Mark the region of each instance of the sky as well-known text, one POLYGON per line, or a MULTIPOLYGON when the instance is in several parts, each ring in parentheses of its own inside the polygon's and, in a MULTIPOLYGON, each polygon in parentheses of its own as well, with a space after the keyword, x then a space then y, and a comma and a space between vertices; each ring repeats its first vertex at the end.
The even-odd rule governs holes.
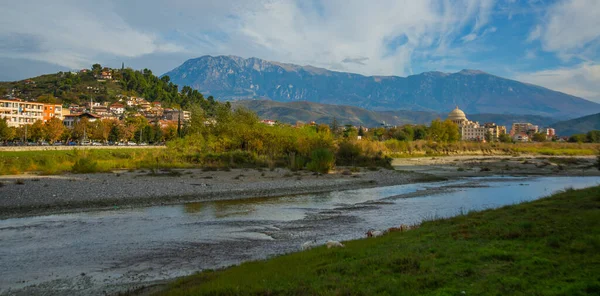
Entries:
POLYGON ((94 63, 120 68, 122 62, 135 69, 147 68, 160 75, 176 67, 188 59, 208 55, 234 55, 246 58, 253 57, 274 61, 314 66, 369 75, 392 75, 405 76, 430 71, 455 72, 464 69, 476 69, 500 76, 539 85, 588 99, 600 103, 600 0, 365 0, 102 0, 21 0, 0 2, 0 80, 15 80, 63 70, 88 68, 94 63))

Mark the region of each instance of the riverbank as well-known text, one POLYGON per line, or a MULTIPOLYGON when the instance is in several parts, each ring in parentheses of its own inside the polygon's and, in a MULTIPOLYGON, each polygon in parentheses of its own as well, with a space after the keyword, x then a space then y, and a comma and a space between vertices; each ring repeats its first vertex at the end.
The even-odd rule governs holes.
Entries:
POLYGON ((530 156, 449 156, 445 157, 427 157, 394 159, 392 165, 396 170, 339 167, 330 174, 318 174, 308 171, 293 171, 284 168, 266 169, 223 169, 207 168, 203 169, 119 170, 108 173, 47 175, 32 174, 0 175, 0 219, 7 218, 77 211, 85 211, 134 206, 149 206, 199 201, 220 200, 293 195, 404 184, 467 177, 478 177, 502 175, 571 176, 600 176, 600 171, 595 166, 596 158, 592 156, 564 157, 530 156))
MULTIPOLYGON (((486 295, 490 294, 587 295, 600 293, 600 281, 597 276, 600 253, 600 186, 581 190, 569 190, 537 201, 464 215, 425 222, 417 229, 406 232, 392 232, 379 238, 348 241, 345 248, 328 249, 322 246, 312 250, 285 255, 268 260, 251 262, 223 270, 205 271, 197 275, 183 278, 162 289, 157 295, 176 295, 291 294, 312 295, 345 294, 360 295, 387 294, 430 295, 486 295)), ((141 289, 140 293, 150 292, 141 289)))
POLYGON ((188 169, 175 169, 158 171, 138 170, 88 174, 68 174, 51 176, 29 175, 10 175, 0 176, 0 219, 72 211, 85 211, 133 206, 149 206, 201 201, 236 199, 292 195, 404 184, 440 180, 444 179, 425 174, 382 169, 373 170, 340 168, 331 174, 318 174, 307 171, 291 171, 280 167, 273 170, 239 169, 216 170, 188 169))
POLYGON ((403 158, 397 158, 392 161, 392 166, 399 170, 409 171, 430 174, 442 177, 468 177, 494 175, 512 175, 567 176, 600 176, 600 171, 597 166, 597 156, 561 156, 527 155, 512 156, 502 155, 488 155, 486 156, 457 156, 435 157, 403 158))

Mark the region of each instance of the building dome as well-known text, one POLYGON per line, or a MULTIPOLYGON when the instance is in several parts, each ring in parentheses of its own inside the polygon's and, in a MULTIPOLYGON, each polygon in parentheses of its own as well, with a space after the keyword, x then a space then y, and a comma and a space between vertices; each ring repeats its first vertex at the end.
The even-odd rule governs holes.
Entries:
POLYGON ((457 107, 449 113, 448 118, 450 120, 454 122, 464 121, 468 121, 467 120, 465 113, 457 107))

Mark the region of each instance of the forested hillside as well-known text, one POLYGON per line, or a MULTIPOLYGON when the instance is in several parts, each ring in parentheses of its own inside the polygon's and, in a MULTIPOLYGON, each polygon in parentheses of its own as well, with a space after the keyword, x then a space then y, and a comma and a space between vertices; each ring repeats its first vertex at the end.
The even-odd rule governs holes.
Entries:
POLYGON ((120 95, 145 97, 150 102, 157 101, 162 103, 164 107, 172 107, 188 109, 193 105, 197 104, 210 113, 214 112, 215 101, 212 97, 204 98, 200 92, 189 87, 183 87, 180 91, 179 86, 171 82, 169 76, 158 77, 153 74, 151 70, 145 69, 139 71, 128 68, 122 69, 103 68, 100 64, 94 64, 91 69, 87 69, 77 72, 60 72, 53 74, 49 74, 14 82, 0 82, 0 96, 10 96, 26 100, 53 103, 60 103, 64 105, 79 104, 92 100, 96 102, 116 101, 120 95), (100 78, 103 73, 110 75, 110 79, 100 78))

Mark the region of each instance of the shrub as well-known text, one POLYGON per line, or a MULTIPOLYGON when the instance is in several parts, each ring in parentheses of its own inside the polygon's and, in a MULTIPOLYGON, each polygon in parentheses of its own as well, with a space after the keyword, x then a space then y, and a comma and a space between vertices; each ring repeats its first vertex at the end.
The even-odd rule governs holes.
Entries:
POLYGON ((72 168, 72 172, 75 173, 93 173, 98 171, 98 165, 96 161, 87 157, 84 157, 77 159, 72 168))
POLYGON ((307 168, 312 171, 322 173, 328 173, 334 167, 335 161, 334 155, 329 149, 323 148, 316 148, 311 154, 311 161, 307 164, 307 168))

